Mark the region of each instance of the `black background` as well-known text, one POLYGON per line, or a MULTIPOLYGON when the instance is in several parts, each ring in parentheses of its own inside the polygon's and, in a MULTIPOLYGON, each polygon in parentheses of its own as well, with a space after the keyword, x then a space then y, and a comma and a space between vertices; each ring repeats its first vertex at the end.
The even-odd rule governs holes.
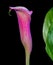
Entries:
POLYGON ((33 49, 31 55, 30 61, 30 65, 45 65, 45 64, 49 65, 53 65, 52 61, 51 60, 45 51, 45 45, 42 35, 42 30, 44 19, 45 16, 49 9, 53 7, 53 3, 52 0, 41 0, 43 1, 39 0, 12 0, 6 1, 8 0, 2 0, 0 3, 1 8, 0 9, 0 21, 1 25, 0 23, 1 27, 1 31, 0 29, 1 33, 1 37, 0 35, 1 39, 1 46, 0 44, 1 48, 0 46, 1 50, 1 53, 0 51, 1 55, 1 63, 8 64, 6 65, 10 64, 14 65, 12 64, 17 65, 25 65, 25 52, 20 39, 19 29, 16 15, 15 11, 11 11, 11 15, 13 16, 9 16, 8 14, 9 8, 9 6, 22 6, 26 7, 30 10, 33 10, 33 13, 31 17, 31 31, 33 43, 33 49))

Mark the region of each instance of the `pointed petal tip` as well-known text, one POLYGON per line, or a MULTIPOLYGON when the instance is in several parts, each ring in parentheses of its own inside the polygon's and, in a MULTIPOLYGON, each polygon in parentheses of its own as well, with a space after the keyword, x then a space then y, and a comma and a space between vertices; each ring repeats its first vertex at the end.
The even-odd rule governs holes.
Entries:
POLYGON ((14 9, 14 7, 9 7, 10 10, 14 9))
POLYGON ((30 11, 30 15, 32 15, 33 11, 30 11))

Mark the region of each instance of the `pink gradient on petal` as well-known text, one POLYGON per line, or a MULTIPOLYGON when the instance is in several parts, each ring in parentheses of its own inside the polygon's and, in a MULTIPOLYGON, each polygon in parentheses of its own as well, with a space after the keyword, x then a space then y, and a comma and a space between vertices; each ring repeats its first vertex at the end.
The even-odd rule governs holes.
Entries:
POLYGON ((32 11, 29 11, 27 8, 23 7, 10 7, 10 9, 14 9, 16 12, 18 21, 20 33, 20 36, 22 43, 24 47, 27 51, 27 52, 31 53, 32 49, 32 39, 30 29, 30 24, 32 11))

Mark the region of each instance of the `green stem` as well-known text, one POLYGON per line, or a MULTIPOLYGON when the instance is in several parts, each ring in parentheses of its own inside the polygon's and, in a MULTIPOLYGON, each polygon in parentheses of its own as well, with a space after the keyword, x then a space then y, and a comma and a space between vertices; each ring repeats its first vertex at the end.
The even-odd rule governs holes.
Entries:
POLYGON ((26 54, 26 65, 30 65, 30 55, 27 51, 26 54))

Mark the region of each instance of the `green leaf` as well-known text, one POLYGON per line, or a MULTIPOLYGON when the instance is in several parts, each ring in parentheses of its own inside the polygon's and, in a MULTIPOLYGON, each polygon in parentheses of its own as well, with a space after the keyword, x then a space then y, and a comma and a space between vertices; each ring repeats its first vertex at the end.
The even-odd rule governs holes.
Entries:
POLYGON ((45 48, 48 55, 51 59, 53 62, 53 8, 51 8, 47 13, 44 20, 43 29, 43 38, 46 45, 46 47, 45 48))

